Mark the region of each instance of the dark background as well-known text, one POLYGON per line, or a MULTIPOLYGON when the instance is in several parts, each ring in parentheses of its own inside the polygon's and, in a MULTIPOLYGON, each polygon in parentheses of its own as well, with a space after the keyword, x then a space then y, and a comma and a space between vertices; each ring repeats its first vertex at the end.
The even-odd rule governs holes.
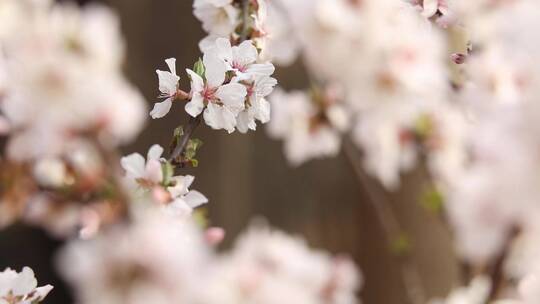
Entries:
MULTIPOLYGON (((365 285, 360 295, 366 304, 396 304, 407 303, 397 262, 390 252, 373 210, 367 202, 368 198, 345 157, 311 162, 297 169, 289 167, 282 153, 281 143, 269 139, 263 127, 246 135, 214 131, 204 128, 197 130, 196 136, 205 142, 199 156, 199 168, 185 171, 196 176, 193 187, 208 196, 211 202, 208 206, 212 224, 227 228, 226 248, 246 226, 254 216, 263 216, 273 225, 288 232, 305 236, 312 246, 327 249, 335 253, 348 253, 356 260, 365 277, 365 285)), ((158 95, 155 68, 166 69, 164 59, 176 56, 182 87, 189 88, 182 67, 191 67, 200 54, 196 44, 204 35, 199 23, 192 15, 191 0, 110 0, 100 1, 112 6, 120 15, 128 49, 128 59, 124 68, 128 76, 146 96, 150 107, 158 95)), ((423 186, 420 172, 407 175, 402 190, 390 195, 393 206, 412 241, 414 253, 412 260, 418 265, 429 296, 441 296, 446 294, 456 280, 457 273, 448 234, 435 216, 421 207, 418 198, 423 186)), ((67 304, 73 302, 63 283, 56 276, 52 263, 54 253, 61 244, 49 238, 41 231, 20 225, 16 225, 0 233, 0 268, 32 266, 41 284, 51 283, 56 287, 44 303, 67 304)), ((133 152, 145 153, 154 142, 167 146, 175 127, 187 121, 187 116, 179 105, 165 119, 150 121, 137 142, 124 149, 125 154, 133 152)), ((276 71, 280 85, 286 88, 303 88, 306 83, 301 65, 276 71)))

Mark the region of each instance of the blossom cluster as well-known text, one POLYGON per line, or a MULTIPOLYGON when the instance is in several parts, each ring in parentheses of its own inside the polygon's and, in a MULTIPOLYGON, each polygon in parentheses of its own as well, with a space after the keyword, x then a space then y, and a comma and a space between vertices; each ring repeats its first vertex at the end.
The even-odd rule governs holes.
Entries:
POLYGON ((201 43, 201 49, 204 53, 203 58, 194 64, 194 69, 185 69, 191 82, 191 89, 189 93, 179 90, 178 82, 181 78, 177 75, 174 57, 166 60, 170 71, 157 71, 161 95, 165 100, 156 104, 151 113, 152 118, 161 118, 169 112, 174 100, 183 99, 188 101, 184 108, 191 117, 198 118, 201 114, 206 124, 216 130, 225 130, 231 134, 236 130, 244 133, 257 128, 256 120, 266 124, 270 118, 270 106, 266 98, 277 84, 277 80, 271 77, 275 70, 274 65, 262 56, 264 32, 261 27, 266 13, 264 1, 247 1, 246 7, 239 8, 232 1, 211 1, 202 0, 194 2, 194 13, 202 21, 204 29, 210 33, 201 43), (235 29, 242 26, 242 33, 236 33, 235 29), (241 18, 241 14, 248 15, 241 18))
MULTIPOLYGON (((149 116, 156 118, 166 116, 175 101, 186 101, 184 108, 191 117, 190 124, 176 129, 169 156, 165 158, 165 148, 157 144, 150 147, 145 157, 137 152, 120 158, 119 146, 133 139, 142 129, 146 109, 140 93, 129 84, 121 69, 125 51, 117 18, 109 9, 95 4, 83 7, 49 0, 2 0, 0 4, 0 135, 8 140, 5 151, 0 158, 0 223, 2 227, 21 219, 45 228, 55 236, 67 240, 56 263, 64 277, 74 288, 78 303, 210 303, 276 303, 350 304, 357 303, 356 293, 361 285, 360 274, 351 260, 309 248, 305 241, 258 225, 249 229, 230 252, 220 255, 212 248, 223 240, 226 231, 217 227, 208 227, 204 218, 193 210, 209 202, 202 193, 190 189, 195 177, 178 173, 185 165, 197 166, 196 153, 202 142, 192 137, 194 130, 203 119, 210 128, 245 133, 270 120, 270 104, 266 99, 277 84, 266 38, 267 5, 264 0, 194 0, 194 12, 210 35, 200 44, 203 55, 187 73, 192 87, 188 92, 180 90, 175 58, 166 59, 168 71, 157 70, 161 102, 155 104, 149 116)), ((52 286, 38 287, 32 269, 24 268, 20 274, 8 268, 0 274, 0 304, 33 304, 43 301, 52 286)))
POLYGON ((357 303, 354 294, 361 282, 357 270, 347 258, 332 258, 328 254, 310 249, 303 241, 269 229, 264 226, 255 226, 242 236, 230 252, 218 255, 207 243, 199 228, 188 219, 180 220, 161 213, 149 213, 130 225, 120 226, 90 241, 73 242, 59 256, 60 270, 77 291, 78 303, 162 303, 269 303, 331 303, 342 304, 357 303), (109 244, 115 244, 116 249, 111 252, 109 244))
POLYGON ((2 166, 2 191, 0 195, 0 225, 4 226, 20 219, 45 227, 54 234, 60 236, 69 235, 86 225, 88 214, 100 214, 104 222, 112 221, 123 213, 123 193, 114 177, 116 164, 111 164, 111 157, 119 145, 131 141, 142 130, 146 108, 141 94, 128 81, 122 71, 125 50, 120 31, 119 19, 107 7, 92 5, 81 8, 74 4, 60 4, 47 0, 7 0, 0 3, 0 75, 4 75, 0 87, 0 117, 2 133, 7 139, 5 155, 0 159, 2 166))

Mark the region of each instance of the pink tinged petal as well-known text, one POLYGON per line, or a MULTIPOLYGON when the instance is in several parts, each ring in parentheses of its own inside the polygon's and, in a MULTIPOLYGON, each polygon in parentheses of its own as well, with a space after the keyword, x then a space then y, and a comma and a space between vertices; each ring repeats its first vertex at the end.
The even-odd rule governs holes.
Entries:
POLYGON ((204 204, 208 203, 208 199, 201 193, 197 191, 193 190, 189 192, 183 198, 187 205, 191 207, 192 208, 196 208, 204 204))
POLYGON ((164 151, 164 148, 157 144, 154 144, 149 150, 147 155, 147 159, 150 160, 159 160, 161 157, 164 151))
POLYGON ((196 117, 201 114, 204 108, 204 100, 202 96, 197 93, 192 96, 192 97, 191 101, 185 105, 185 110, 190 116, 195 117, 196 117))
POLYGON ((151 112, 150 111, 150 116, 154 119, 158 119, 162 118, 168 114, 169 113, 172 106, 172 98, 169 98, 162 102, 156 103, 155 103, 153 108, 151 112))
POLYGON ((163 173, 161 164, 158 160, 154 159, 149 159, 146 165, 145 170, 145 179, 152 182, 156 184, 161 182, 163 179, 163 173))
POLYGON ((223 241, 225 237, 226 233, 224 229, 223 228, 215 227, 211 227, 206 230, 205 234, 205 238, 208 244, 213 245, 217 245, 223 241))
POLYGON ((180 77, 176 75, 169 72, 159 70, 155 70, 158 76, 159 84, 159 91, 165 96, 170 97, 176 94, 177 90, 178 81, 180 80, 180 77))
POLYGON ((247 90, 245 86, 241 84, 235 83, 230 83, 232 84, 223 85, 216 91, 215 96, 228 108, 235 114, 237 114, 245 108, 245 99, 247 95, 247 90))
POLYGON ((24 267, 22 271, 18 275, 14 282, 13 286, 12 291, 15 296, 20 296, 28 294, 34 290, 37 286, 37 281, 35 278, 34 272, 28 267, 24 267))
POLYGON ((229 133, 233 133, 235 129, 236 121, 236 117, 228 108, 210 103, 204 113, 204 118, 207 125, 216 130, 224 129, 228 131, 229 133))
POLYGON ((209 53, 204 54, 203 60, 206 70, 205 75, 207 83, 210 88, 216 88, 223 84, 225 80, 226 72, 226 66, 224 61, 220 59, 217 55, 212 52, 207 52, 209 53))
POLYGON ((204 89, 204 81, 202 77, 193 71, 189 69, 186 69, 187 74, 190 76, 191 80, 191 91, 193 94, 202 92, 204 89))
POLYGON ((126 171, 128 177, 136 179, 143 177, 145 173, 145 160, 142 155, 138 154, 139 153, 135 153, 124 157, 121 160, 121 164, 122 168, 126 171))
POLYGON ((233 49, 229 40, 224 38, 218 38, 215 42, 215 49, 217 53, 218 57, 226 61, 231 62, 233 59, 233 49))
POLYGON ((238 46, 233 48, 233 61, 243 66, 246 66, 256 61, 258 57, 258 52, 252 42, 248 40, 249 41, 245 41, 238 46))

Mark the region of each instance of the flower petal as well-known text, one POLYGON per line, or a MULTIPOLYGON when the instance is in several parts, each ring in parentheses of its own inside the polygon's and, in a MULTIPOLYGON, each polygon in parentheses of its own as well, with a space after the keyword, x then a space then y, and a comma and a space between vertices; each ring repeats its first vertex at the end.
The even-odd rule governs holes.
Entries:
POLYGON ((228 108, 210 103, 204 113, 204 117, 206 124, 216 130, 224 129, 228 131, 229 133, 233 133, 235 129, 236 123, 236 117, 228 108))
POLYGON ((203 59, 204 64, 206 69, 205 75, 207 82, 208 86, 212 88, 216 88, 223 84, 225 80, 225 76, 227 68, 225 62, 219 58, 215 52, 211 51, 205 53, 203 59))
POLYGON ((169 97, 173 96, 177 92, 178 84, 180 77, 176 75, 166 71, 156 70, 157 76, 158 74, 159 86, 159 91, 163 94, 169 97))
POLYGON ((191 80, 191 91, 193 95, 193 93, 202 92, 204 89, 204 81, 202 77, 193 71, 189 69, 186 69, 187 74, 190 76, 191 80))
POLYGON ((247 66, 249 64, 253 63, 257 60, 258 56, 258 52, 254 45, 252 41, 248 40, 249 41, 245 41, 238 46, 233 48, 232 53, 233 51, 233 61, 243 66, 247 66))
POLYGON ((176 59, 174 58, 170 58, 166 60, 165 61, 168 66, 170 71, 173 75, 177 75, 176 70, 176 59))
POLYGON ((26 295, 33 291, 37 286, 37 281, 35 277, 34 272, 28 267, 24 267, 22 271, 18 275, 14 282, 12 290, 14 296, 21 296, 26 295))
POLYGON ((169 98, 165 100, 165 101, 157 103, 154 104, 154 107, 150 113, 150 115, 153 119, 157 119, 161 118, 165 116, 169 113, 172 106, 172 98, 169 98))
POLYGON ((121 164, 122 168, 126 171, 128 177, 135 179, 143 177, 145 173, 145 160, 142 155, 136 153, 121 158, 121 164))
POLYGON ((197 191, 193 190, 186 194, 184 198, 183 198, 187 205, 191 207, 192 208, 196 208, 204 204, 208 203, 208 199, 201 193, 197 191))
POLYGON ((164 151, 164 148, 157 144, 154 144, 149 150, 147 155, 147 159, 150 160, 159 160, 161 157, 164 151))
POLYGON ((219 98, 220 101, 236 115, 245 108, 245 99, 247 94, 247 90, 245 86, 241 84, 237 83, 230 83, 232 84, 223 85, 216 91, 215 96, 219 98))
POLYGON ((262 64, 253 64, 249 66, 245 73, 246 73, 254 77, 270 76, 274 73, 275 69, 274 65, 270 63, 264 63, 262 64))
POLYGON ((198 117, 196 116, 200 115, 204 108, 204 102, 203 98, 200 94, 196 93, 192 97, 191 101, 185 105, 185 109, 188 114, 193 117, 198 117))

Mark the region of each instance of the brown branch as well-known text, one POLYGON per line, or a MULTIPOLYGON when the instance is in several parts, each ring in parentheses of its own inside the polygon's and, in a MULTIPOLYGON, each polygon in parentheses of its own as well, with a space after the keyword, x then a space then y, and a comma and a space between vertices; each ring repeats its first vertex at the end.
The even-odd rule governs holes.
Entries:
POLYGON ((191 117, 187 126, 184 130, 184 132, 170 156, 168 160, 170 162, 178 162, 180 157, 182 157, 188 144, 196 129, 201 123, 203 114, 202 113, 195 117, 191 117))
POLYGON ((517 228, 513 228, 509 231, 504 244, 500 252, 495 258, 490 271, 491 287, 489 295, 486 301, 486 304, 490 303, 496 300, 504 286, 506 278, 505 279, 504 269, 505 263, 510 253, 511 248, 512 244, 515 239, 519 234, 519 229, 517 228))
MULTIPOLYGON (((376 187, 363 170, 361 161, 358 156, 359 152, 349 140, 345 140, 344 147, 345 154, 355 172, 360 183, 368 195, 368 201, 374 210, 383 229, 388 242, 390 244, 402 235, 403 231, 395 213, 391 206, 387 197, 375 188, 376 187)), ((403 283, 410 302, 414 304, 426 304, 426 297, 420 274, 416 266, 407 254, 400 256, 398 260, 400 264, 403 283)))

